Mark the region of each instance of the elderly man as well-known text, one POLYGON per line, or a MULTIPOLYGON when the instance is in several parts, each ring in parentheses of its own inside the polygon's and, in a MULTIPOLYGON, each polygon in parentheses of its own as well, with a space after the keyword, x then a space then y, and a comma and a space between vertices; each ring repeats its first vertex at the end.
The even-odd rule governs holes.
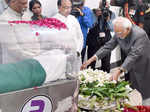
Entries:
MULTIPOLYGON (((27 8, 28 2, 28 0, 7 0, 7 2, 9 5, 9 6, 2 14, 1 16, 0 14, 0 20, 1 24, 6 24, 9 22, 7 21, 11 21, 26 20, 30 20, 30 17, 24 16, 23 17, 24 12, 27 8)), ((4 63, 3 61, 5 56, 6 59, 8 57, 6 56, 4 55, 7 54, 8 54, 8 49, 6 49, 6 47, 3 42, 2 40, 4 39, 1 39, 0 44, 0 50, 1 48, 0 53, 0 63, 4 63)), ((14 35, 12 39, 11 37, 12 40, 9 39, 8 39, 11 43, 14 38, 15 39, 16 37, 14 35)), ((18 43, 17 40, 18 39, 16 39, 16 43, 18 43)), ((5 35, 6 37, 4 38, 7 38, 6 33, 5 35)), ((11 54, 9 57, 12 57, 11 54)), ((1 38, 3 38, 2 36, 1 38)), ((21 33, 21 30, 20 31, 21 33)), ((17 44, 16 45, 17 47, 17 44)))
POLYGON ((119 45, 126 57, 125 58, 121 66, 121 67, 114 72, 112 74, 111 80, 117 80, 121 73, 123 72, 126 73, 124 74, 129 73, 129 81, 131 82, 131 86, 141 92, 143 99, 145 99, 150 98, 150 90, 148 85, 150 85, 150 52, 149 54, 150 48, 150 40, 149 40, 147 35, 144 30, 140 28, 135 25, 132 25, 130 21, 126 18, 122 17, 119 17, 115 19, 113 23, 114 25, 115 36, 100 49, 96 52, 96 54, 87 61, 81 66, 81 69, 83 69, 87 67, 90 63, 96 60, 96 58, 101 59, 115 48, 115 46, 119 44, 119 45))
POLYGON ((3 21, 20 20, 30 20, 27 18, 23 18, 24 11, 27 9, 28 1, 29 0, 10 0, 9 3, 9 7, 4 11, 0 17, 0 20, 3 21))
POLYGON ((83 35, 81 30, 80 25, 76 18, 74 16, 70 15, 72 7, 72 3, 71 0, 58 0, 57 4, 58 6, 59 11, 54 17, 63 22, 67 25, 68 29, 68 35, 70 35, 70 38, 73 38, 75 42, 76 46, 76 50, 78 55, 80 55, 82 50, 83 44, 83 35))

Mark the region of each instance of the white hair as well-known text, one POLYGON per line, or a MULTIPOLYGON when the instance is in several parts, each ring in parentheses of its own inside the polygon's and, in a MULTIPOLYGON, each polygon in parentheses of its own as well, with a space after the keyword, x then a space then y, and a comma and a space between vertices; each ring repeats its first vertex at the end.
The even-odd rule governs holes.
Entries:
POLYGON ((118 17, 113 21, 113 25, 118 24, 119 21, 122 25, 122 27, 126 29, 127 28, 131 28, 132 26, 132 24, 130 20, 124 17, 120 17, 122 16, 118 17))

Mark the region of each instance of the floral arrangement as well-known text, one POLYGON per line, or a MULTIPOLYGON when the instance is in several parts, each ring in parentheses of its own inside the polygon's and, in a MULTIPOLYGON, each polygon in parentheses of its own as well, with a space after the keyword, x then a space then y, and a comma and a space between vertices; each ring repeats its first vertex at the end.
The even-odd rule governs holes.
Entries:
POLYGON ((67 27, 64 23, 55 18, 48 18, 44 19, 35 21, 11 21, 7 22, 11 25, 16 24, 25 24, 36 25, 51 28, 49 29, 54 28, 55 28, 60 30, 61 28, 66 29, 67 27))
POLYGON ((97 112, 102 110, 110 112, 111 111, 113 112, 118 111, 122 111, 123 107, 123 106, 128 98, 128 94, 133 90, 129 87, 129 83, 125 81, 121 81, 121 80, 117 82, 115 81, 109 81, 110 76, 111 75, 107 73, 100 70, 93 70, 89 68, 89 69, 84 70, 79 72, 80 87, 79 92, 79 99, 78 103, 80 108, 79 111, 82 110, 93 110, 97 112))

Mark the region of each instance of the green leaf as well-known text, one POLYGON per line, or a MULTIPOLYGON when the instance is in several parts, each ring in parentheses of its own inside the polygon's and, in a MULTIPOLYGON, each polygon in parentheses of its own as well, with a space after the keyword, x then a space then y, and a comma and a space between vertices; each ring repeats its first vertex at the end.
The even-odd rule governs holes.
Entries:
POLYGON ((84 75, 81 75, 81 81, 84 81, 85 79, 84 75))
POLYGON ((126 91, 126 88, 122 86, 119 88, 118 89, 116 92, 118 93, 121 92, 119 93, 124 92, 126 91))
POLYGON ((93 94, 101 98, 102 100, 104 98, 102 94, 100 92, 94 91, 93 94))

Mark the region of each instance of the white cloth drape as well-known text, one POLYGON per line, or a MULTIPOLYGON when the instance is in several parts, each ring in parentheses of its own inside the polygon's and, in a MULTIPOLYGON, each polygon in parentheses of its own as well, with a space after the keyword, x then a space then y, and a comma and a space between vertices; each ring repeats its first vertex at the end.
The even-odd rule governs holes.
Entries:
POLYGON ((54 49, 54 50, 49 51, 42 54, 36 57, 33 58, 37 60, 38 60, 40 64, 41 64, 45 71, 47 75, 46 76, 45 84, 46 83, 50 81, 53 81, 59 79, 65 79, 66 77, 66 65, 67 57, 63 51, 58 49, 54 49))
POLYGON ((2 46, 2 51, 0 55, 2 55, 2 64, 15 62, 30 58, 34 58, 34 59, 38 60, 43 67, 46 72, 46 82, 55 80, 65 78, 66 72, 76 72, 77 67, 79 71, 80 66, 78 66, 78 64, 76 60, 76 43, 75 43, 73 38, 69 36, 68 35, 68 31, 67 29, 63 29, 59 30, 54 28, 50 29, 46 27, 39 27, 34 25, 32 26, 28 24, 9 24, 6 22, 0 24, 0 43, 2 46))

